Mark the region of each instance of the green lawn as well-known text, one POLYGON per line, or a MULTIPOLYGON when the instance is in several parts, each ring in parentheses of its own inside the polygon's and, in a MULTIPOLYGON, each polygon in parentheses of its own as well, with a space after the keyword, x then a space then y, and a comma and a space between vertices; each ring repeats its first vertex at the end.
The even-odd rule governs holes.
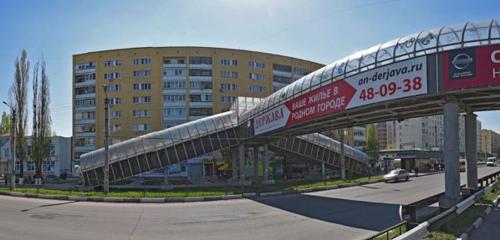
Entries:
MULTIPOLYGON (((144 191, 136 190, 131 191, 123 190, 114 190, 109 193, 107 197, 142 198, 164 198, 187 197, 220 196, 236 194, 240 194, 246 192, 265 192, 276 191, 291 192, 309 189, 317 189, 325 187, 340 186, 352 183, 359 183, 371 181, 376 181, 382 179, 382 175, 378 176, 370 177, 365 177, 347 180, 313 181, 293 182, 268 185, 236 186, 186 188, 182 188, 164 191, 156 190, 148 190, 144 191)), ((85 192, 66 190, 60 190, 29 188, 16 188, 15 192, 34 194, 59 195, 69 195, 89 197, 104 197, 103 193, 99 191, 83 191, 85 192)), ((9 192, 10 190, 6 187, 0 187, 0 192, 9 192)))
POLYGON ((388 239, 386 234, 384 234, 379 236, 373 239, 377 240, 381 240, 392 239, 397 237, 402 234, 406 232, 406 225, 402 225, 400 229, 399 227, 390 231, 389 232, 389 237, 388 239))
POLYGON ((442 232, 432 232, 424 239, 427 240, 455 240, 458 238, 453 235, 448 233, 442 232))

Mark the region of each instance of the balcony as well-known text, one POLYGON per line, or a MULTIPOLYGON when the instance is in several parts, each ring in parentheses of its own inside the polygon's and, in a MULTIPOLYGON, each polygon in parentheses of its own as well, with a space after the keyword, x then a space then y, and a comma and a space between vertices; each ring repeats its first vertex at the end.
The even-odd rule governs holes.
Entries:
POLYGON ((75 73, 78 74, 92 73, 96 72, 96 70, 95 65, 93 68, 81 69, 76 69, 75 67, 75 73))
POLYGON ((189 91, 190 94, 211 94, 212 92, 212 88, 201 89, 199 88, 190 88, 189 91))
POLYGON ((185 107, 187 103, 186 101, 166 101, 168 102, 163 101, 163 106, 165 107, 176 106, 180 106, 185 107))
POLYGON ((93 145, 87 145, 83 146, 75 146, 74 149, 75 152, 89 152, 95 150, 95 146, 93 145))
POLYGON ((75 132, 74 135, 74 137, 94 137, 96 136, 96 132, 75 132))
POLYGON ((87 94, 83 94, 75 95, 76 100, 77 99, 88 98, 94 98, 96 97, 96 93, 85 93, 87 94))
POLYGON ((189 67, 191 69, 205 69, 210 70, 212 69, 212 65, 210 64, 190 64, 189 67))
POLYGON ((75 119, 74 122, 74 124, 95 124, 96 122, 96 120, 94 119, 75 119))
POLYGON ((272 70, 272 74, 278 76, 285 77, 287 77, 291 78, 292 77, 292 73, 290 72, 281 71, 277 70, 272 70))
POLYGON ((190 81, 197 81, 212 82, 212 76, 191 76, 189 77, 190 81))
POLYGON ((165 64, 164 62, 163 67, 164 68, 185 68, 186 66, 186 64, 177 64, 179 63, 171 64, 165 64))
POLYGON ((212 108, 213 106, 213 102, 211 101, 202 101, 198 102, 190 102, 190 107, 193 108, 212 108))
POLYGON ((75 83, 75 87, 91 86, 96 84, 96 80, 86 80, 86 81, 75 83))

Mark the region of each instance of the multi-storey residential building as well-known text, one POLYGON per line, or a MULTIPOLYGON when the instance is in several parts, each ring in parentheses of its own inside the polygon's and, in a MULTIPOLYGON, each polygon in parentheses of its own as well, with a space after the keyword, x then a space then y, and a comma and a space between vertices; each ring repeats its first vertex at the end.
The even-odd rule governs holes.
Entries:
MULTIPOLYGON (((44 161, 42 165, 43 170, 42 172, 44 176, 52 176, 59 177, 63 173, 71 174, 73 169, 71 164, 72 160, 71 149, 71 138, 67 137, 55 136, 51 138, 51 146, 49 158, 44 161)), ((0 174, 8 174, 8 165, 12 162, 11 136, 7 134, 0 136, 0 174)), ((29 178, 34 176, 36 172, 36 167, 35 163, 31 158, 31 152, 32 148, 31 143, 31 137, 27 136, 27 154, 28 158, 24 161, 23 170, 24 168, 24 176, 29 178)), ((19 174, 20 170, 20 162, 17 158, 16 165, 16 173, 19 174)))
POLYGON ((443 143, 443 115, 438 115, 436 116, 430 116, 408 119, 396 123, 395 133, 396 137, 396 148, 401 149, 412 149, 435 150, 442 149, 443 143))
MULTIPOLYGON (((364 150, 366 146, 367 137, 366 136, 366 127, 356 126, 355 127, 343 129, 344 133, 344 143, 348 145, 352 146, 360 150, 364 150)), ((339 141, 341 140, 340 131, 342 130, 333 130, 325 134, 339 141)))
POLYGON ((139 48, 109 50, 73 55, 73 116, 74 158, 77 160, 81 154, 104 146, 104 102, 107 95, 111 105, 110 115, 111 137, 114 143, 134 137, 228 110, 237 96, 264 97, 324 65, 313 62, 279 55, 250 51, 230 49, 201 47, 149 47, 139 48))
POLYGON ((500 134, 492 130, 485 129, 481 129, 481 152, 483 156, 493 155, 497 155, 498 158, 498 153, 500 153, 500 134))

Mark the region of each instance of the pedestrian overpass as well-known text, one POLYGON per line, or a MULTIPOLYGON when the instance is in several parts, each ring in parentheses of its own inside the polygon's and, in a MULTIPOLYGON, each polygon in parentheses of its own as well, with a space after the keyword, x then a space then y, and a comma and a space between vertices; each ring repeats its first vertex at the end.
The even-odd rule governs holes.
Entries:
MULTIPOLYGON (((443 27, 416 33, 368 48, 334 62, 294 82, 247 108, 236 106, 233 111, 216 115, 197 121, 146 135, 111 146, 111 179, 116 180, 193 157, 198 154, 243 144, 247 142, 273 142, 271 145, 290 151, 289 142, 299 142, 303 145, 340 154, 335 147, 320 145, 316 138, 307 138, 308 134, 372 123, 440 114, 444 114, 444 159, 446 166, 446 198, 451 202, 456 201, 460 193, 458 157, 458 117, 460 112, 466 112, 466 151, 468 174, 468 185, 472 188, 477 185, 476 151, 476 126, 475 111, 500 110, 500 25, 497 19, 485 22, 467 23, 453 27, 443 27)), ((86 185, 102 185, 104 150, 100 149, 81 156, 82 170, 86 185)), ((353 167, 347 170, 354 172, 366 166, 366 155, 356 153, 349 157, 353 167)), ((292 153, 302 155, 313 152, 302 146, 292 153)), ((317 155, 308 158, 323 161, 328 159, 317 155)), ((336 166, 335 159, 332 164, 336 166)))

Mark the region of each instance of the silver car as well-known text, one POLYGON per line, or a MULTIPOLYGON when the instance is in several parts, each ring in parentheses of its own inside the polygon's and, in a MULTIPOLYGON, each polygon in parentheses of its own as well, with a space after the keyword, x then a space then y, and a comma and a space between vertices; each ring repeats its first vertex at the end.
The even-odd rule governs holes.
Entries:
POLYGON ((395 169, 390 172, 383 177, 386 183, 390 181, 396 182, 402 180, 408 181, 409 179, 409 173, 407 170, 403 169, 395 169))

